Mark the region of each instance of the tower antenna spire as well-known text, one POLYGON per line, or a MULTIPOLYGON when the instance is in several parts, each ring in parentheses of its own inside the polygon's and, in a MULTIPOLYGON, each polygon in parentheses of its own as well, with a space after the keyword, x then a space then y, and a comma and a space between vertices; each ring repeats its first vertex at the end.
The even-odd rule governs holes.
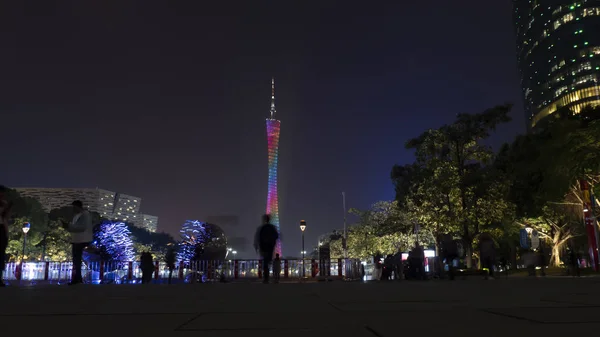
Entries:
POLYGON ((272 86, 271 105, 271 111, 270 109, 271 119, 275 118, 274 117, 276 112, 275 103, 275 84, 274 77, 272 77, 272 86))

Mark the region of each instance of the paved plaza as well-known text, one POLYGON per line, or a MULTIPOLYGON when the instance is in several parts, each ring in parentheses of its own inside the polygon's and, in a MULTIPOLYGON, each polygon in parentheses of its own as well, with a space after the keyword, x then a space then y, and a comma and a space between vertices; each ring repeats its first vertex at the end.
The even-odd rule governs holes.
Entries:
POLYGON ((83 285, 74 287, 50 285, 31 287, 9 287, 0 289, 0 323, 5 334, 24 336, 71 335, 116 336, 255 336, 340 336, 389 337, 407 334, 429 336, 441 334, 448 336, 522 336, 533 335, 556 336, 588 331, 596 331, 600 326, 600 278, 558 278, 534 279, 520 278, 488 281, 476 279, 449 281, 367 283, 351 282, 265 284, 255 283, 152 285, 83 285))

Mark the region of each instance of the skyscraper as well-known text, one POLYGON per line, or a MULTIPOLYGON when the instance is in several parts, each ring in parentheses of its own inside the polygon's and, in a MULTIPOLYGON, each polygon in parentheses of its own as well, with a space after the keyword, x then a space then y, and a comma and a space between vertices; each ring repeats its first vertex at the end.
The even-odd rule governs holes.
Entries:
POLYGON ((600 104, 600 88, 598 83, 600 71, 600 0, 581 0, 574 2, 559 0, 513 0, 514 20, 516 28, 518 65, 520 72, 522 89, 525 101, 525 110, 528 127, 534 127, 541 119, 567 108, 578 114, 584 106, 600 104))
MULTIPOLYGON (((281 122, 275 118, 276 111, 275 106, 275 91, 274 78, 272 78, 272 90, 271 103, 270 118, 266 118, 266 124, 268 148, 268 188, 266 213, 271 215, 272 224, 276 226, 278 232, 280 232, 278 199, 278 181, 277 179, 279 143, 280 131, 280 126, 281 122)), ((279 241, 276 248, 276 253, 282 255, 282 251, 281 242, 279 241)))

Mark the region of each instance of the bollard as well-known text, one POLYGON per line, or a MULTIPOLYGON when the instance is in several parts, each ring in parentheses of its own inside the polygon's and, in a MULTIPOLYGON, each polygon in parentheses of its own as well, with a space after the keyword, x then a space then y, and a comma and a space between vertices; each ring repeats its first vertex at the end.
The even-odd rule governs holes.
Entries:
POLYGON ((159 263, 160 262, 156 261, 155 264, 154 279, 157 280, 159 279, 159 263))
POLYGON ((45 262, 44 279, 44 281, 48 281, 49 279, 49 270, 50 262, 45 262))
POLYGON ((311 261, 311 274, 312 278, 315 278, 317 273, 317 268, 316 261, 317 260, 313 259, 311 261))
POLYGON ((342 259, 340 258, 338 258, 338 276, 341 277, 343 276, 343 270, 342 259))
POLYGON ((130 282, 133 278, 133 262, 129 261, 131 262, 128 262, 128 280, 130 280, 130 282))
POLYGON ((238 279, 239 275, 239 262, 238 260, 234 260, 234 279, 238 279))
POLYGON ((185 279, 184 278, 184 263, 182 260, 179 265, 178 278, 181 280, 185 279))
POLYGON ((262 279, 262 260, 259 260, 258 263, 258 278, 261 279, 262 279))
POLYGON ((287 259, 285 260, 284 261, 284 278, 288 278, 289 276, 289 264, 287 259))

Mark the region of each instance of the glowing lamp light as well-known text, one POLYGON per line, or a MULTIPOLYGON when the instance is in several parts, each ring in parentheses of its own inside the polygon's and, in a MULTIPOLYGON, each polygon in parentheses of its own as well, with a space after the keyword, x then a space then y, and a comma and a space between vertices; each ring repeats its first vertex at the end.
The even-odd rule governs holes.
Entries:
POLYGON ((29 232, 30 228, 30 223, 25 223, 22 228, 23 233, 26 234, 29 232))
POLYGON ((583 210, 584 212, 588 212, 590 210, 586 207, 588 206, 584 206, 583 210))
POLYGON ((530 234, 531 234, 533 230, 534 229, 530 227, 526 227, 525 229, 529 235, 530 234))
POLYGON ((302 232, 304 232, 307 226, 306 227, 306 222, 305 220, 301 220, 300 228, 302 232))

